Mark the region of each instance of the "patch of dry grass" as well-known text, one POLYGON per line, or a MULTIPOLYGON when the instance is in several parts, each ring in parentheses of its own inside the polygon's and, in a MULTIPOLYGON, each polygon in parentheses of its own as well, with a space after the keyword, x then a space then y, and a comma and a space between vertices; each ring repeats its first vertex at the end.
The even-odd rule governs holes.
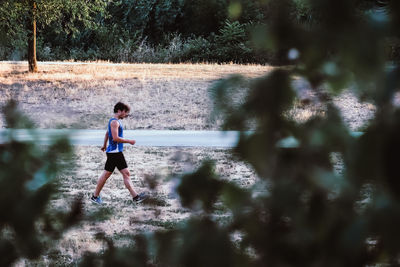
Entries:
POLYGON ((326 95, 324 88, 320 88, 317 90, 311 90, 310 84, 304 80, 299 78, 295 78, 292 83, 298 98, 295 102, 293 108, 286 114, 299 123, 303 123, 315 116, 326 116, 326 103, 329 102, 336 106, 341 114, 343 122, 351 131, 359 131, 375 116, 376 108, 373 104, 366 102, 360 102, 354 94, 349 90, 345 90, 340 94, 331 98, 330 96, 326 95))
MULTIPOLYGON (((232 74, 240 74, 250 78, 264 75, 271 71, 273 67, 256 65, 214 64, 108 64, 104 63, 80 64, 40 64, 38 73, 27 73, 27 64, 14 64, 7 62, 0 62, 0 106, 12 98, 19 101, 21 109, 30 116, 39 128, 59 128, 100 129, 104 128, 116 102, 123 101, 131 105, 132 109, 131 116, 124 124, 127 129, 212 130, 220 129, 221 121, 210 121, 210 113, 212 109, 212 101, 209 96, 208 90, 214 81, 232 74)), ((362 127, 368 120, 374 116, 375 108, 372 104, 359 102, 356 97, 349 92, 345 92, 332 100, 342 113, 344 121, 353 131, 362 127)), ((297 102, 289 115, 298 121, 303 122, 316 115, 324 115, 325 109, 319 102, 307 83, 303 80, 295 79, 293 83, 300 99, 308 99, 307 105, 304 101, 297 102)), ((0 118, 0 128, 5 127, 3 118, 0 118)))
MULTIPOLYGON (((123 101, 132 106, 131 118, 125 122, 125 128, 130 129, 182 129, 187 130, 218 129, 219 124, 210 122, 209 117, 212 105, 208 95, 208 88, 213 81, 233 73, 238 73, 250 77, 254 77, 267 73, 271 68, 266 66, 250 65, 182 64, 131 64, 109 65, 105 64, 73 65, 66 64, 58 65, 45 64, 39 66, 39 73, 27 73, 25 64, 12 64, 2 62, 0 66, 0 103, 5 103, 8 99, 13 98, 19 101, 21 109, 31 117, 39 128, 73 128, 100 129, 104 128, 116 102, 123 101)), ((2 119, 0 127, 5 127, 2 119)))
MULTIPOLYGON (((190 213, 188 209, 182 207, 174 189, 177 185, 177 181, 173 179, 174 175, 188 172, 193 170, 200 165, 202 160, 211 159, 215 161, 216 172, 220 174, 222 179, 229 179, 238 184, 245 187, 251 186, 256 180, 256 174, 250 167, 234 158, 228 149, 196 148, 180 148, 127 147, 124 153, 130 170, 133 184, 136 190, 150 192, 151 198, 157 200, 152 205, 134 204, 128 191, 125 187, 120 173, 116 170, 107 182, 101 194, 105 204, 100 206, 90 202, 88 197, 93 193, 98 178, 102 172, 106 158, 104 153, 98 147, 90 146, 76 147, 75 159, 76 165, 59 177, 60 186, 58 195, 52 200, 51 205, 60 210, 66 210, 77 197, 84 196, 84 214, 86 218, 95 216, 94 221, 84 221, 64 234, 63 238, 52 246, 60 250, 61 254, 53 255, 49 252, 37 262, 44 263, 49 256, 65 261, 64 263, 75 262, 87 251, 100 252, 106 248, 106 244, 95 239, 95 234, 102 231, 106 236, 111 237, 118 247, 129 244, 129 235, 159 230, 168 229, 189 217, 190 213), (150 177, 155 177, 158 186, 150 190, 147 182, 150 177), (101 210, 107 211, 105 216, 96 217, 101 210)), ((35 263, 24 260, 20 264, 32 264, 35 263)))

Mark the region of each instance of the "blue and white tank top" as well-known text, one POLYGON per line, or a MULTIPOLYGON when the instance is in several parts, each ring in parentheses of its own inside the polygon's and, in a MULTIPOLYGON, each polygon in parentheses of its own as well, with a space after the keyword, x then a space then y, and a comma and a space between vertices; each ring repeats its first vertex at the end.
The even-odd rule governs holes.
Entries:
POLYGON ((113 120, 117 120, 119 124, 118 132, 118 136, 121 138, 123 138, 123 127, 121 121, 115 118, 111 118, 108 123, 108 130, 109 142, 108 146, 106 150, 106 153, 118 153, 123 151, 123 143, 119 143, 113 140, 112 134, 111 131, 111 123, 113 120))

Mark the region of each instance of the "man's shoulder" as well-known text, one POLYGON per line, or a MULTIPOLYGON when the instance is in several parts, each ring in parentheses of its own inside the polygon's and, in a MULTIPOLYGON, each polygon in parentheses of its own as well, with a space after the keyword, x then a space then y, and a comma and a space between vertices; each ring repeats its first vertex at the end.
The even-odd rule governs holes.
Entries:
POLYGON ((118 120, 114 118, 113 118, 111 119, 110 120, 110 125, 113 126, 119 126, 120 125, 119 120, 118 120))

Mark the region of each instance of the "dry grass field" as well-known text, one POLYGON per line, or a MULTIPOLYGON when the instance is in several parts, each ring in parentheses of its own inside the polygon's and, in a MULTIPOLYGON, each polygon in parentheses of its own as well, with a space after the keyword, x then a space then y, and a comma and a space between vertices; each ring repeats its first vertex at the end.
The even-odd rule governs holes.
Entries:
MULTIPOLYGON (((212 104, 208 96, 208 89, 212 82, 233 73, 238 73, 251 77, 262 75, 269 71, 270 67, 260 66, 217 65, 208 64, 198 65, 180 64, 176 65, 156 64, 133 64, 111 65, 104 64, 76 65, 67 64, 61 65, 39 65, 39 73, 32 74, 28 73, 26 64, 18 64, 0 63, 0 103, 4 103, 8 99, 13 98, 19 101, 21 109, 31 117, 39 128, 104 129, 115 103, 122 100, 132 106, 131 118, 125 122, 124 126, 128 129, 150 129, 191 130, 218 129, 218 125, 209 122, 209 114, 212 104)), ((0 120, 0 129, 5 122, 0 120)))
MULTIPOLYGON (((111 115, 113 106, 118 101, 124 101, 132 106, 131 117, 123 122, 126 129, 218 130, 221 122, 213 122, 208 119, 213 105, 208 93, 208 88, 217 80, 233 73, 241 74, 249 78, 267 74, 272 68, 267 66, 251 66, 202 64, 197 65, 181 64, 176 65, 154 64, 123 64, 119 65, 103 64, 39 64, 39 73, 31 74, 27 72, 27 64, 15 64, 0 62, 0 106, 12 98, 18 100, 20 108, 30 117, 39 128, 62 128, 105 129, 108 119, 111 115)), ((100 252, 105 248, 105 244, 94 239, 95 232, 103 232, 113 238, 117 245, 126 245, 129 241, 129 235, 157 230, 168 229, 190 216, 189 211, 181 207, 173 189, 176 185, 173 174, 180 174, 193 170, 200 165, 202 160, 208 158, 215 161, 217 173, 224 179, 229 179, 243 186, 251 187, 256 180, 256 174, 249 166, 237 160, 228 149, 200 148, 163 148, 126 146, 125 154, 134 185, 138 191, 149 190, 157 205, 150 206, 133 204, 118 171, 109 180, 101 194, 106 204, 100 207, 90 203, 88 199, 104 166, 105 156, 100 150, 100 146, 85 146, 75 147, 75 165, 60 176, 60 193, 52 200, 51 205, 63 209, 78 197, 83 196, 85 200, 84 213, 86 217, 94 216, 100 210, 106 210, 110 216, 90 221, 84 221, 66 233, 60 241, 52 246, 59 248, 61 255, 50 251, 48 255, 35 262, 22 260, 15 265, 46 266, 50 257, 57 258, 64 265, 76 263, 86 250, 100 252), (157 177, 158 185, 155 189, 149 189, 146 182, 148 177, 157 177)), ((375 109, 373 105, 366 103, 359 103, 351 93, 344 93, 332 100, 342 110, 345 123, 353 130, 358 130, 374 113, 375 109)), ((289 115, 300 121, 305 121, 314 114, 324 114, 324 108, 310 91, 305 81, 295 80, 294 83, 300 99, 309 99, 308 104, 297 103, 289 115)), ((217 220, 226 216, 223 209, 215 215, 217 220)), ((0 128, 5 128, 4 119, 0 118, 0 128)))
MULTIPOLYGON (((131 105, 132 109, 130 120, 125 121, 124 125, 127 129, 218 130, 221 122, 209 120, 212 107, 212 101, 209 96, 208 89, 216 80, 226 77, 231 74, 240 74, 249 78, 267 74, 273 67, 256 65, 178 64, 59 64, 40 64, 38 73, 27 73, 27 63, 12 64, 8 62, 0 62, 0 105, 11 98, 18 100, 20 107, 35 123, 37 127, 44 128, 103 129, 109 117, 115 103, 122 100, 131 105)), ((344 120, 352 130, 358 130, 374 113, 375 109, 373 105, 366 103, 359 103, 351 93, 344 93, 332 100, 343 112, 344 120)), ((296 120, 303 121, 316 114, 323 112, 324 108, 314 101, 316 97, 310 92, 308 84, 301 80, 293 80, 300 98, 306 98, 311 100, 311 105, 296 105, 291 114, 296 120)), ((4 119, 0 117, 0 128, 4 127, 4 119)))
MULTIPOLYGON (((106 248, 106 244, 94 238, 96 233, 105 233, 107 237, 112 237, 116 245, 121 246, 129 244, 129 236, 140 233, 151 233, 157 230, 169 229, 186 219, 192 214, 181 206, 178 198, 174 191, 177 181, 174 175, 191 171, 198 167, 204 159, 211 159, 215 161, 215 169, 223 179, 229 179, 242 186, 249 187, 253 185, 256 175, 248 166, 234 158, 227 149, 199 148, 182 148, 128 147, 124 153, 132 176, 133 185, 139 192, 144 191, 149 192, 154 203, 150 205, 133 203, 130 196, 123 183, 122 177, 117 170, 108 180, 102 192, 104 205, 100 206, 90 202, 89 197, 96 185, 97 178, 101 174, 105 161, 105 157, 98 147, 76 147, 75 160, 76 166, 59 177, 60 181, 60 193, 52 200, 52 206, 64 210, 79 196, 84 196, 84 213, 86 218, 92 217, 100 211, 104 211, 108 216, 97 218, 93 221, 85 220, 65 234, 63 238, 53 246, 58 248, 62 255, 55 255, 57 260, 61 260, 66 264, 76 262, 86 251, 99 252, 106 248), (148 183, 149 178, 155 179, 157 186, 152 190, 148 183)), ((222 210, 214 215, 216 220, 223 219, 227 214, 222 210)), ((43 257, 40 262, 45 262, 47 257, 43 257)))

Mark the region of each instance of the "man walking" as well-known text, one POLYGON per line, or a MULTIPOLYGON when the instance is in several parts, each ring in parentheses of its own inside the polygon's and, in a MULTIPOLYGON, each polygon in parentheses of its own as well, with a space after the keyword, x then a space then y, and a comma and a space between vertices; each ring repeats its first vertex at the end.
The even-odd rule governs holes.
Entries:
POLYGON ((123 176, 124 184, 129 191, 132 197, 134 202, 139 203, 146 199, 147 197, 145 193, 138 194, 133 188, 131 183, 129 170, 123 154, 123 143, 128 143, 134 145, 137 141, 123 138, 123 128, 121 120, 127 117, 130 111, 130 107, 124 103, 118 102, 114 107, 114 116, 108 121, 108 129, 105 135, 103 147, 100 149, 106 152, 107 159, 104 170, 99 179, 94 193, 91 198, 91 201, 98 204, 102 204, 102 200, 100 196, 100 192, 108 179, 111 176, 116 166, 123 176), (107 140, 109 144, 107 145, 107 140))

